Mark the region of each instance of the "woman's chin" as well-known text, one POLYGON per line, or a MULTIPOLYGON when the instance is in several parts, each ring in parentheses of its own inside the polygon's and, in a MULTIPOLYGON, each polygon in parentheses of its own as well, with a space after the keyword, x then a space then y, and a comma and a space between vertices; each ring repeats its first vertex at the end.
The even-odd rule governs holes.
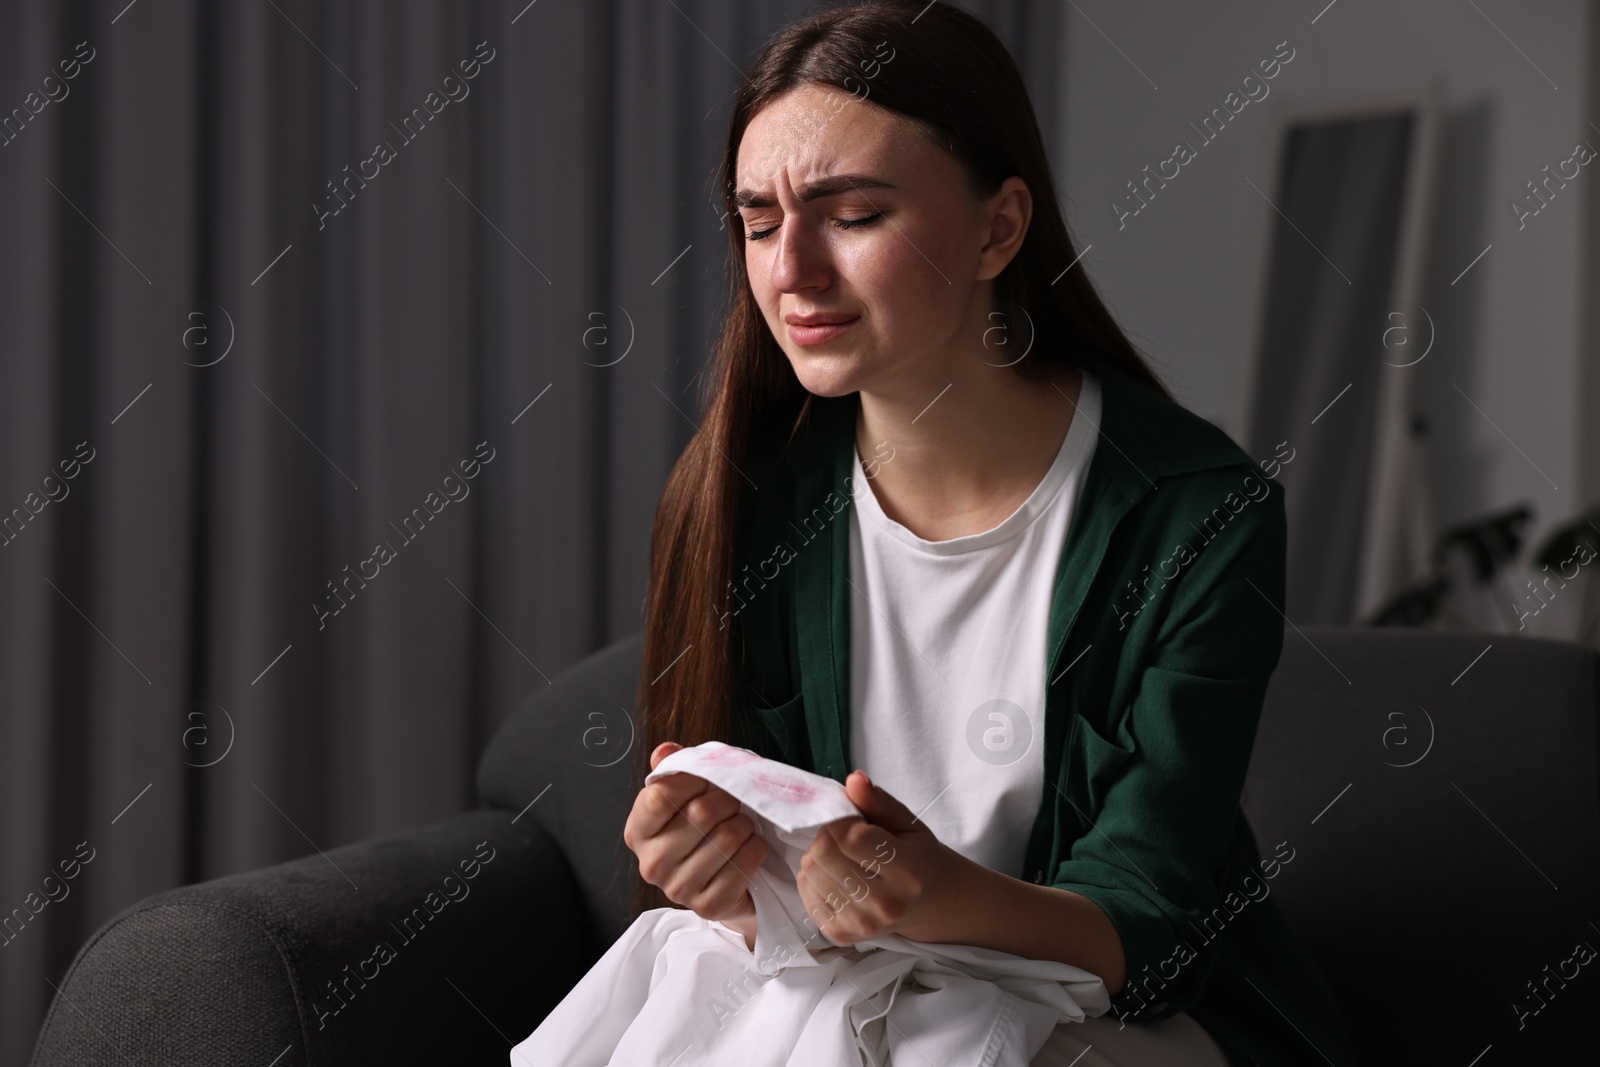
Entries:
POLYGON ((791 358, 791 364, 802 386, 810 393, 824 397, 835 397, 859 391, 858 368, 854 359, 849 356, 813 353, 802 350, 798 358, 791 358))

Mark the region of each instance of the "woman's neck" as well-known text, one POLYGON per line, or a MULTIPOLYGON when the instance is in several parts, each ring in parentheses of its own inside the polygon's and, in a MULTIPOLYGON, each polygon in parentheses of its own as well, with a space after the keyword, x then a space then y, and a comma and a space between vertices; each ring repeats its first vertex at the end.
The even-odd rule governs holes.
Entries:
POLYGON ((959 380, 938 386, 906 387, 893 394, 862 390, 856 424, 856 448, 864 460, 882 456, 881 441, 893 450, 893 460, 877 464, 869 485, 884 513, 924 540, 940 541, 987 531, 1012 514, 1042 481, 1058 454, 1074 416, 1082 385, 1082 373, 1067 369, 1045 381, 1029 381, 1010 369, 978 366, 959 380))

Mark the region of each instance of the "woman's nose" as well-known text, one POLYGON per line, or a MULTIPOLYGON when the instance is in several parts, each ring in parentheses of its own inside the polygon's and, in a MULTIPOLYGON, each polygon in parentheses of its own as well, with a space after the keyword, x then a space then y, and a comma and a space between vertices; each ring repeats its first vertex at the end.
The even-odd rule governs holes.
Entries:
POLYGON ((786 292, 827 285, 831 279, 832 267, 825 245, 819 234, 807 231, 805 225, 793 219, 786 219, 772 239, 778 243, 772 266, 771 280, 774 287, 786 292))

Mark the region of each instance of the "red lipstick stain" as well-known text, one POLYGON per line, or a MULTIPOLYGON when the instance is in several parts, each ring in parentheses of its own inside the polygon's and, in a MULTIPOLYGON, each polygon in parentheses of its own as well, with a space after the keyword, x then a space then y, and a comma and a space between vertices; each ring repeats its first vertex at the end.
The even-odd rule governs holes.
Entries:
POLYGON ((773 797, 795 803, 805 803, 816 799, 819 794, 818 789, 807 781, 781 777, 772 773, 761 771, 753 775, 755 781, 764 792, 773 797))
POLYGON ((736 747, 723 748, 708 752, 701 757, 701 761, 708 764, 720 766, 735 766, 747 763, 760 761, 762 757, 756 753, 736 747))

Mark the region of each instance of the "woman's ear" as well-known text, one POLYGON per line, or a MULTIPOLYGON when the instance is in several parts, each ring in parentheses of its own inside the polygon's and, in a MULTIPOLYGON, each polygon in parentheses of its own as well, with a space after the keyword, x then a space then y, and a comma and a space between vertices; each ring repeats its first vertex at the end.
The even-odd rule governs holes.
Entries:
POLYGON ((977 280, 984 281, 998 276, 1020 251, 1030 224, 1033 211, 1031 192, 1023 178, 1014 175, 1006 179, 994 195, 984 203, 989 229, 988 239, 981 249, 977 280))

